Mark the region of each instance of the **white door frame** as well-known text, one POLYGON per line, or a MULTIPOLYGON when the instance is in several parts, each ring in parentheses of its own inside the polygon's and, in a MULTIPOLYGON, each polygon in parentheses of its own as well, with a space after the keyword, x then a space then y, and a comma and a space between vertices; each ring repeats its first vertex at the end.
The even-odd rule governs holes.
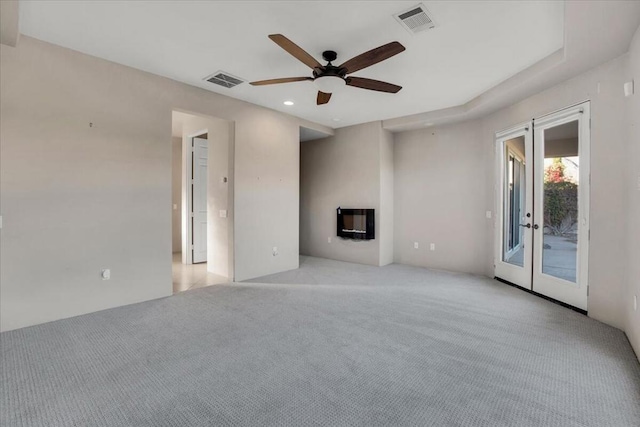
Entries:
POLYGON ((586 311, 588 307, 588 271, 590 217, 589 219, 590 172, 590 101, 586 102, 534 119, 535 131, 535 165, 534 198, 535 202, 534 211, 534 223, 538 228, 534 229, 535 249, 533 255, 534 260, 533 271, 533 291, 586 311), (544 191, 542 183, 544 176, 544 130, 573 121, 578 121, 579 138, 579 146, 578 151, 580 160, 579 173, 578 202, 578 242, 576 272, 576 283, 542 273, 544 221, 543 203, 544 191))
POLYGON ((192 253, 193 243, 192 238, 193 234, 191 216, 193 202, 191 190, 192 180, 192 167, 193 145, 193 139, 198 137, 204 134, 208 134, 208 129, 205 129, 189 134, 183 138, 182 179, 182 264, 193 264, 193 251, 192 253))
MULTIPOLYGON (((505 169, 504 164, 507 152, 506 141, 520 137, 524 137, 525 159, 533 159, 533 122, 526 122, 496 133, 495 138, 496 162, 496 185, 495 190, 496 198, 495 214, 494 269, 494 275, 498 278, 502 279, 528 290, 531 290, 532 271, 531 258, 529 254, 532 250, 532 228, 525 228, 520 244, 524 246, 523 267, 503 261, 504 246, 505 242, 504 223, 506 219, 505 210, 505 169)), ((533 180, 532 165, 525 162, 525 203, 523 212, 531 214, 532 210, 533 189, 531 184, 533 180)))

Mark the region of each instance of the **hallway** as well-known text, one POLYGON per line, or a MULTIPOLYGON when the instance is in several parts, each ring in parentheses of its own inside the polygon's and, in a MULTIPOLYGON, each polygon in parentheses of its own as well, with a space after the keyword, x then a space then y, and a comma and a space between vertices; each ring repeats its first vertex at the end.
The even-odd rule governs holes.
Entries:
POLYGON ((195 289, 218 284, 230 283, 230 280, 226 277, 207 272, 207 263, 189 264, 182 264, 181 259, 181 253, 173 253, 172 275, 173 291, 174 294, 191 289, 195 289))

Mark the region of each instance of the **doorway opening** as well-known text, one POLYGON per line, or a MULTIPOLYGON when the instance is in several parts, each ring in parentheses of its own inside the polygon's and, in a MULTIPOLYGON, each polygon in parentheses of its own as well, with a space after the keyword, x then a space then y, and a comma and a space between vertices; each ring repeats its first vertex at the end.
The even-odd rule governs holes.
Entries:
POLYGON ((233 154, 234 140, 233 123, 217 118, 179 111, 173 111, 172 118, 172 188, 173 281, 174 293, 190 289, 233 281, 233 180, 229 178, 233 175, 233 154))
POLYGON ((499 225, 496 229, 496 250, 495 277, 586 312, 588 305, 589 197, 590 102, 585 103, 534 119, 529 122, 496 134, 497 174, 499 225))

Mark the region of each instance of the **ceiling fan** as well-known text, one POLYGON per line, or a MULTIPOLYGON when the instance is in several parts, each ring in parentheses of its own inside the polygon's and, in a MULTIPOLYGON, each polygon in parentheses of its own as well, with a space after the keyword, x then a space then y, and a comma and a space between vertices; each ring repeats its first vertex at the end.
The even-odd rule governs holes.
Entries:
POLYGON ((256 86, 305 81, 313 81, 319 89, 317 97, 317 105, 328 103, 334 91, 338 90, 345 85, 382 92, 397 93, 403 87, 385 82, 366 78, 347 76, 347 75, 385 60, 404 51, 405 47, 397 41, 392 42, 366 52, 351 59, 338 66, 334 66, 331 62, 336 60, 337 56, 335 51, 324 51, 322 55, 324 60, 328 62, 324 67, 316 59, 283 35, 279 34, 273 34, 268 37, 290 54, 313 70, 313 77, 294 77, 273 79, 250 82, 250 84, 256 86))

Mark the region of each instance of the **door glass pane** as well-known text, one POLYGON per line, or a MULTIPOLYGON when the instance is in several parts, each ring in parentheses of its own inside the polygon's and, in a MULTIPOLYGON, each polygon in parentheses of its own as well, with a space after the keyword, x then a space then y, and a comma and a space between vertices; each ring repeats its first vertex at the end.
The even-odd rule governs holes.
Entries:
POLYGON ((524 266, 524 228, 520 225, 527 223, 524 212, 526 199, 525 166, 524 160, 525 154, 524 137, 519 137, 505 142, 504 196, 503 247, 503 261, 514 265, 524 266))
POLYGON ((578 207, 579 167, 578 120, 544 130, 544 162, 543 205, 544 221, 542 267, 543 273, 576 283, 576 274, 578 239, 578 220, 579 216, 578 207))

